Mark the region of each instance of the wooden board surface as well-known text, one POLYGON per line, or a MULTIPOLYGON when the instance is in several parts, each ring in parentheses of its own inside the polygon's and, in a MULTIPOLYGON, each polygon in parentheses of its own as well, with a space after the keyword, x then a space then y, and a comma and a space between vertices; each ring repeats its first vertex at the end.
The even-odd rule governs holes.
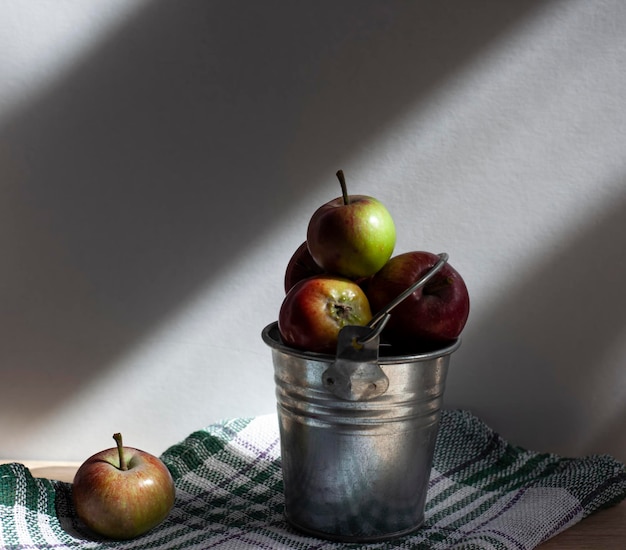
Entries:
POLYGON ((596 512, 560 534, 539 546, 537 550, 626 550, 626 501, 622 501, 619 505, 596 512))

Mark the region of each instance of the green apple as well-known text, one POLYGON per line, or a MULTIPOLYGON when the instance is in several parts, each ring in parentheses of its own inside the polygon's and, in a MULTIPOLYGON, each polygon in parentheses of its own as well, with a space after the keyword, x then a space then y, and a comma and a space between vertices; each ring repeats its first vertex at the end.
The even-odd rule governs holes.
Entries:
POLYGON ((382 268, 392 255, 396 242, 396 231, 393 219, 386 207, 375 198, 363 195, 348 195, 343 171, 339 170, 337 174, 342 190, 342 196, 334 199, 318 208, 313 214, 308 225, 306 242, 310 253, 315 262, 326 272, 333 273, 352 279, 357 279, 370 276, 382 268))

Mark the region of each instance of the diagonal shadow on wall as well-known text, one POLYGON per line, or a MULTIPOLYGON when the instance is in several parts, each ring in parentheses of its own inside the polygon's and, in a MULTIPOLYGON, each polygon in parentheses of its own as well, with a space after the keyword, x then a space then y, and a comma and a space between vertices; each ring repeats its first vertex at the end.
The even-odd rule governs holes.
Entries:
POLYGON ((0 245, 6 256, 1 273, 0 415, 22 412, 21 423, 44 415, 146 334, 198 288, 211 282, 227 266, 264 238, 263 228, 280 222, 281 212, 353 153, 358 146, 433 91, 439 82, 543 2, 537 1, 506 3, 485 0, 472 2, 379 2, 375 1, 291 3, 272 1, 242 5, 229 2, 152 2, 81 61, 63 79, 3 123, 0 133, 0 245), (333 87, 333 104, 320 106, 315 128, 301 126, 300 114, 320 86, 333 87), (317 160, 284 158, 296 133, 317 160), (337 82, 319 81, 334 76, 337 82))
POLYGON ((604 213, 603 218, 594 220, 570 239, 557 242, 552 252, 528 277, 511 283, 506 295, 498 296, 495 308, 469 328, 451 374, 446 397, 447 406, 471 409, 512 441, 524 446, 565 454, 611 453, 617 457, 626 457, 626 419, 623 403, 626 396, 620 352, 626 332, 626 297, 624 286, 626 279, 626 191, 604 213), (586 440, 581 434, 597 433, 594 440, 586 440))

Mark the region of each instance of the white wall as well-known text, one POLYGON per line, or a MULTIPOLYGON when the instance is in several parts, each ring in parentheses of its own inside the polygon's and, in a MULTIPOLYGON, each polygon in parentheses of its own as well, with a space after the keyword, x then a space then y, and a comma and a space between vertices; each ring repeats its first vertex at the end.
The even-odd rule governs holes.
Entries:
POLYGON ((223 418, 274 412, 271 354, 260 339, 261 328, 278 317, 284 266, 304 237, 309 216, 318 205, 340 194, 334 172, 343 167, 352 192, 376 195, 389 207, 398 225, 398 252, 417 249, 446 252, 469 286, 473 307, 461 350, 453 358, 445 406, 469 408, 513 442, 534 449, 572 455, 605 452, 626 460, 626 33, 626 4, 618 0, 395 2, 149 2, 122 0, 68 0, 37 2, 0 2, 0 379, 0 458, 82 459, 112 443, 111 433, 122 430, 127 443, 158 453, 196 429, 223 418))

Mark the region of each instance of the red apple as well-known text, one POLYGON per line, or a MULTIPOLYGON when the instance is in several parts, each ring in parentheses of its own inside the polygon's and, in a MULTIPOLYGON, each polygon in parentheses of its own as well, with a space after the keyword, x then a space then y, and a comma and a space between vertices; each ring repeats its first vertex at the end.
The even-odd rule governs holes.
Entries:
POLYGON ((286 295, 279 311, 278 325, 281 338, 286 345, 308 351, 335 354, 339 332, 345 325, 366 325, 372 317, 370 307, 365 293, 355 282, 343 277, 328 275, 318 275, 299 281, 286 295))
POLYGON ((334 273, 353 279, 367 277, 379 271, 392 255, 396 241, 396 231, 392 217, 384 205, 373 197, 362 195, 348 195, 343 173, 340 169, 337 174, 341 184, 343 195, 319 207, 313 214, 308 224, 306 241, 312 258, 325 272, 334 273))
POLYGON ((306 241, 298 247, 288 262, 284 278, 284 288, 286 293, 299 281, 314 275, 322 274, 323 270, 316 263, 311 256, 306 241))
POLYGON ((81 465, 74 478, 72 489, 73 501, 78 517, 94 532, 109 538, 121 540, 134 538, 148 531, 162 522, 168 515, 174 505, 175 489, 173 479, 168 469, 160 459, 146 452, 134 448, 122 446, 121 434, 113 434, 118 446, 94 454, 81 465))
MULTIPOLYGON (((465 325, 468 318, 470 305, 468 290, 460 274, 450 264, 445 264, 424 286, 414 292, 391 311, 391 316, 383 333, 388 340, 403 347, 413 347, 426 343, 446 343, 454 340, 459 336, 465 325)), ((377 313, 397 296, 428 272, 440 259, 438 255, 427 252, 415 251, 401 254, 390 259, 385 266, 370 279, 367 288, 367 294, 372 310, 377 313)))

